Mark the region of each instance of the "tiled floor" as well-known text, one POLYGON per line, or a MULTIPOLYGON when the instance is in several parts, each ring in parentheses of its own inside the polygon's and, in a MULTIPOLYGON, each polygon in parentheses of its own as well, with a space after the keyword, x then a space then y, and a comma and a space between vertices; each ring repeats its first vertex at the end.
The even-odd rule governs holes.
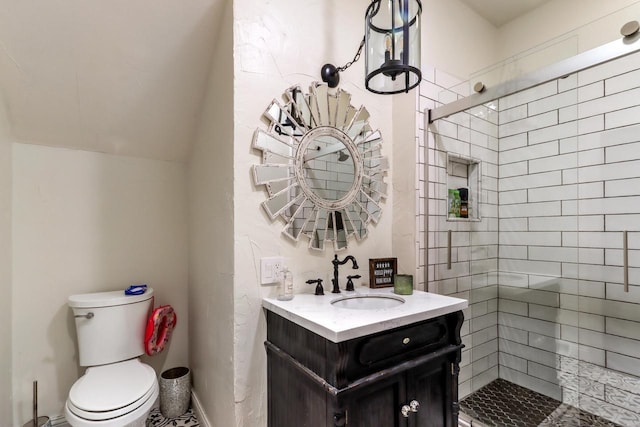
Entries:
POLYGON ((621 427, 600 417, 587 413, 556 400, 504 380, 499 379, 494 381, 460 401, 461 412, 489 427, 621 427))
POLYGON ((163 426, 180 427, 184 426, 193 427, 200 427, 199 421, 191 409, 183 415, 177 418, 165 418, 160 412, 159 408, 154 408, 151 412, 147 420, 147 427, 165 427, 163 426))

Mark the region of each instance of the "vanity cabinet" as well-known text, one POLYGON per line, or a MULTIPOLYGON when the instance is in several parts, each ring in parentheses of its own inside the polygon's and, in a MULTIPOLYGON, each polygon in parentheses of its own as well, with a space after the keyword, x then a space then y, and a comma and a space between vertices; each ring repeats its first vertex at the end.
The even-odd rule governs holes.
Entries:
POLYGON ((460 330, 463 319, 462 311, 458 311, 408 325, 336 343, 322 337, 271 311, 267 311, 267 339, 265 343, 268 359, 268 397, 269 427, 456 427, 458 414, 457 385, 461 349, 460 330))

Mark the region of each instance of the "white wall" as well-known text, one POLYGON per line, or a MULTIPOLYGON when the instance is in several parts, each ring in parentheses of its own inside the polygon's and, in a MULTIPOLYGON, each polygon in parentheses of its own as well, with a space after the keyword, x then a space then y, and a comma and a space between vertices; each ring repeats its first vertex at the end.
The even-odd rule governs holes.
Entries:
POLYGON ((422 61, 423 67, 430 66, 462 79, 466 79, 472 73, 498 61, 496 45, 499 41, 497 29, 467 6, 458 0, 423 0, 422 37, 422 61))
POLYGON ((495 27, 458 0, 445 1, 425 0, 423 4, 423 31, 422 60, 423 66, 430 66, 463 80, 472 78, 471 85, 480 80, 489 86, 512 78, 522 73, 529 72, 608 42, 620 37, 619 29, 627 21, 637 19, 640 9, 639 0, 613 0, 605 2, 598 0, 553 0, 499 28, 495 27))
POLYGON ((215 60, 212 64, 204 103, 201 109, 200 123, 189 166, 188 180, 189 192, 189 333, 190 365, 192 370, 193 390, 201 407, 201 417, 211 421, 210 425, 235 426, 235 420, 233 387, 234 383, 233 359, 234 355, 233 297, 234 291, 234 247, 233 152, 233 119, 234 112, 233 95, 232 8, 229 0, 225 8, 215 45, 213 47, 215 60))
POLYGON ((11 326, 12 301, 11 296, 12 292, 11 263, 12 256, 11 251, 11 175, 12 171, 11 162, 11 153, 10 130, 6 115, 5 105, 0 92, 0 292, 3 296, 0 300, 0 336, 5 340, 5 345, 0 346, 0 398, 0 422, 6 422, 12 418, 11 395, 11 346, 6 344, 11 342, 12 331, 11 326))
POLYGON ((12 341, 14 418, 13 425, 21 425, 31 418, 32 380, 39 380, 41 414, 60 415, 70 387, 80 374, 74 324, 66 299, 70 294, 123 289, 131 283, 146 283, 155 288, 155 305, 170 304, 177 310, 178 323, 168 350, 153 358, 144 358, 158 371, 187 363, 187 247, 186 186, 185 167, 181 164, 30 145, 13 144, 13 293, 12 304, 14 332, 12 341))
POLYGON ((640 11, 640 2, 636 0, 613 0, 605 2, 596 0, 553 0, 497 29, 492 58, 499 60, 494 63, 487 61, 480 67, 463 77, 470 77, 473 83, 480 80, 488 87, 517 77, 522 74, 531 72, 620 38, 619 30, 623 24, 631 20, 636 20, 640 11))
MULTIPOLYGON (((236 426, 266 426, 266 357, 263 343, 266 337, 264 316, 261 307, 261 297, 275 294, 275 288, 259 286, 259 262, 261 257, 279 255, 287 256, 294 278, 295 292, 313 292, 312 288, 303 282, 308 279, 326 276, 332 269, 330 260, 335 253, 330 249, 322 253, 309 252, 306 240, 294 245, 282 235, 283 221, 270 222, 259 204, 266 199, 265 189, 253 186, 250 173, 250 166, 261 162, 260 153, 249 148, 255 128, 265 128, 262 115, 272 99, 281 97, 285 89, 299 83, 306 89, 313 80, 320 80, 320 67, 328 61, 340 66, 352 59, 363 35, 363 18, 368 0, 347 2, 335 0, 318 2, 306 1, 303 6, 297 0, 278 0, 266 3, 249 0, 235 0, 234 4, 235 106, 234 194, 235 238, 235 356, 235 382, 236 426)), ((384 138, 383 153, 392 158, 391 98, 368 93, 364 90, 363 59, 342 74, 340 87, 352 94, 351 102, 357 108, 364 104, 370 113, 372 127, 380 129, 384 138)), ((370 227, 368 238, 363 243, 349 242, 349 249, 340 255, 353 254, 361 266, 360 272, 367 281, 368 258, 392 256, 391 240, 393 195, 383 205, 382 218, 378 224, 370 227)), ((344 276, 351 270, 343 269, 341 274, 344 287, 344 276)))
POLYGON ((398 271, 403 274, 414 274, 414 286, 424 291, 425 287, 423 261, 425 256, 420 256, 420 252, 416 243, 419 239, 420 221, 424 222, 424 217, 418 216, 420 212, 420 206, 416 206, 416 185, 424 168, 417 168, 420 149, 419 141, 416 137, 415 116, 415 93, 396 95, 393 101, 393 128, 394 152, 392 169, 395 173, 391 186, 393 193, 393 206, 392 210, 393 228, 392 239, 393 251, 398 260, 398 271))
POLYGON ((499 31, 498 58, 505 59, 546 43, 551 40, 569 37, 575 39, 576 52, 567 52, 568 56, 591 49, 621 37, 619 31, 623 24, 630 20, 636 20, 640 11, 640 2, 636 0, 609 0, 605 1, 597 0, 553 0, 501 27, 499 31))

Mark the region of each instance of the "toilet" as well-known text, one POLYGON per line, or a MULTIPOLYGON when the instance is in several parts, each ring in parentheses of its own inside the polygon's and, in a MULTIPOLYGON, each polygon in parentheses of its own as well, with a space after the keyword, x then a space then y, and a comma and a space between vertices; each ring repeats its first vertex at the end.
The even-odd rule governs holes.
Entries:
POLYGON ((118 291, 73 295, 68 298, 68 305, 72 308, 75 320, 79 353, 79 365, 87 368, 84 375, 77 380, 71 388, 65 406, 65 418, 72 427, 144 427, 148 416, 157 399, 159 392, 158 380, 154 369, 138 360, 140 355, 144 354, 144 339, 147 320, 153 307, 153 289, 148 288, 142 295, 125 295, 122 290, 118 291))

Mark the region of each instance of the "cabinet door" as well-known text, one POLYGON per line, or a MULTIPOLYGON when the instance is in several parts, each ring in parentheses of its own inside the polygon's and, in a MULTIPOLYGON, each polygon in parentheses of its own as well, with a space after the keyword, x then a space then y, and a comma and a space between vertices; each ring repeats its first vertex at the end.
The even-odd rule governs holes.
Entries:
POLYGON ((333 426, 332 421, 327 420, 328 395, 324 389, 294 368, 291 362, 285 359, 269 355, 268 360, 268 427, 322 427, 333 426))
POLYGON ((351 392, 346 399, 347 417, 347 427, 407 427, 407 419, 402 416, 400 411, 402 404, 406 399, 406 383, 404 374, 398 374, 387 379, 374 382, 355 391, 351 392))
POLYGON ((445 357, 415 368, 407 372, 407 396, 405 404, 409 405, 414 400, 420 404, 417 412, 411 412, 408 418, 410 427, 454 427, 453 418, 451 413, 452 407, 451 378, 451 364, 445 357))

